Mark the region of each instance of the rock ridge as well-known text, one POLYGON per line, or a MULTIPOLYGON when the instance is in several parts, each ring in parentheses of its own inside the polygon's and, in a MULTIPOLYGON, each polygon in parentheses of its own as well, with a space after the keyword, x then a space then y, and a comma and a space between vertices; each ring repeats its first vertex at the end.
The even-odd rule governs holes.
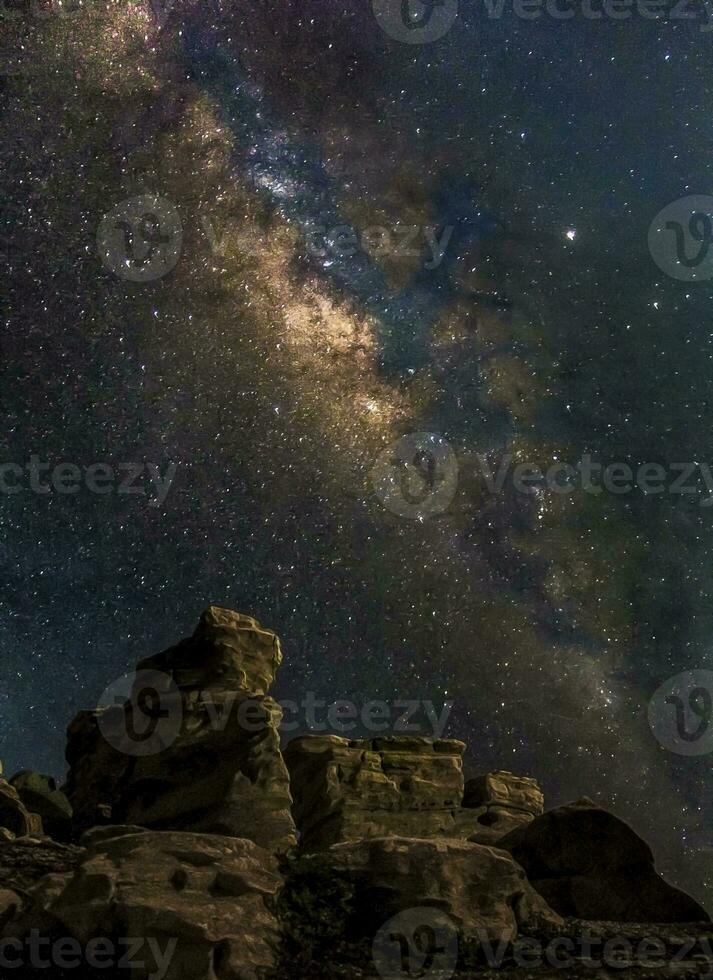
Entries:
MULTIPOLYGON (((206 608, 192 636, 139 663, 122 696, 103 707, 81 712, 68 727, 66 785, 27 769, 0 783, 0 943, 24 944, 37 933, 51 942, 73 942, 83 951, 127 935, 154 954, 130 974, 139 980, 255 980, 345 977, 386 979, 411 975, 424 935, 437 937, 429 954, 434 978, 562 976, 542 963, 518 966, 518 942, 573 942, 576 950, 566 976, 591 975, 591 964, 574 940, 588 928, 604 946, 612 938, 659 943, 661 977, 713 973, 713 930, 706 909, 658 875, 650 847, 626 823, 586 798, 548 810, 535 778, 502 770, 464 779, 465 743, 456 739, 386 733, 366 738, 304 733, 280 748, 281 708, 269 693, 283 658, 279 638, 252 617, 213 605, 206 608), (679 971, 676 936, 693 934, 691 962, 679 971), (487 958, 494 945, 505 952, 496 968, 487 958), (397 964, 395 935, 402 943, 397 964)), ((633 952, 611 968, 618 977, 645 976, 646 961, 633 952)), ((84 963, 83 977, 120 977, 84 963)))

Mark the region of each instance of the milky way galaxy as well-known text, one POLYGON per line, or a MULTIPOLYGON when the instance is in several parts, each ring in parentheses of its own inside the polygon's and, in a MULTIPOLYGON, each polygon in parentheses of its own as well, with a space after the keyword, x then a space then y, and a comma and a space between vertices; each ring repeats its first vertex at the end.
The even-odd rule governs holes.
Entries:
POLYGON ((446 732, 467 741, 469 773, 501 768, 538 777, 550 805, 586 795, 615 811, 651 842, 663 874, 711 904, 713 799, 709 755, 676 751, 649 725, 651 698, 668 679, 711 663, 710 515, 703 464, 713 463, 710 281, 695 281, 649 233, 661 209, 711 188, 711 49, 703 18, 589 18, 518 17, 511 4, 495 17, 486 5, 463 1, 444 35, 417 45, 392 35, 369 2, 234 1, 6 3, 0 24, 3 288, 2 381, 5 477, 0 500, 0 711, 5 771, 30 767, 64 776, 64 726, 141 658, 185 636, 209 601, 251 614, 282 636, 285 658, 274 696, 312 695, 320 700, 452 702, 446 732), (514 467, 575 466, 584 459, 630 467, 694 464, 691 493, 656 490, 515 485, 514 467), (136 466, 136 491, 63 489, 56 466, 136 466), (158 497, 150 474, 173 477, 158 497))

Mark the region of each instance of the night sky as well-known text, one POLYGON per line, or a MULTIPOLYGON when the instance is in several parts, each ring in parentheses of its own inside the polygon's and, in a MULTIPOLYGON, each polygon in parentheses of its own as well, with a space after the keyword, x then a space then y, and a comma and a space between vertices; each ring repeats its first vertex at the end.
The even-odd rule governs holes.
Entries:
MULTIPOLYGON (((274 696, 301 699, 453 702, 447 733, 468 741, 468 775, 499 767, 538 777, 550 806, 586 794, 626 819, 653 845, 661 871, 713 907, 713 789, 710 754, 673 751, 653 735, 647 715, 654 691, 682 671, 712 669, 711 518, 705 486, 689 494, 518 492, 508 479, 498 494, 487 491, 480 463, 601 460, 627 464, 713 463, 713 326, 710 277, 688 282, 648 249, 649 228, 660 210, 687 196, 713 194, 712 62, 710 25, 702 2, 684 8, 688 16, 593 18, 576 2, 572 19, 519 17, 509 1, 495 18, 484 1, 463 0, 443 37, 415 45, 389 33, 402 4, 301 0, 85 3, 82 8, 6 0, 0 25, 2 324, 0 367, 6 488, 0 494, 0 752, 7 774, 28 766, 63 777, 64 728, 79 708, 95 706, 106 686, 140 660, 190 633, 211 601, 251 614, 281 635, 285 658, 274 696), (34 490, 27 469, 33 457, 46 465, 37 486, 63 462, 80 468, 77 493, 34 490), (419 448, 418 462, 404 469, 406 508, 381 488, 378 477, 405 445, 419 448), (410 226, 419 232, 411 255, 371 249, 366 231, 377 226, 395 243, 410 226), (319 229, 354 228, 360 248, 347 255, 319 229), (134 494, 120 493, 110 475, 128 463, 141 470, 134 494), (440 263, 431 262, 426 228, 451 231, 440 263), (447 494, 426 514, 413 499, 445 478, 447 494), (129 202, 157 200, 152 221, 137 224, 129 202), (88 487, 84 475, 94 463, 107 467, 102 493, 88 487), (175 473, 167 493, 153 500, 150 474, 175 473), (419 432, 430 434, 432 470, 419 432)), ((428 30, 450 7, 429 11, 414 3, 428 30)))

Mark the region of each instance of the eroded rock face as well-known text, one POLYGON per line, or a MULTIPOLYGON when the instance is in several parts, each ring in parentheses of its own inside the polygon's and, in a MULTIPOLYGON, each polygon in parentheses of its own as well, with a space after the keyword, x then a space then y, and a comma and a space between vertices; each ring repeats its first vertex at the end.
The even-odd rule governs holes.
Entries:
POLYGON ((709 922, 709 916, 700 905, 684 893, 665 882, 655 870, 653 855, 649 847, 625 822, 586 799, 551 810, 502 839, 498 846, 508 850, 525 870, 533 886, 558 913, 583 919, 629 922, 709 922))
POLYGON ((289 770, 294 803, 293 813, 301 835, 300 844, 303 851, 320 850, 339 842, 391 834, 418 837, 467 837, 476 827, 476 815, 461 808, 464 784, 462 765, 463 743, 456 740, 434 740, 417 736, 395 735, 363 740, 354 740, 334 735, 306 735, 293 740, 285 749, 285 760, 289 770))
POLYGON ((72 809, 66 796, 58 789, 54 779, 28 770, 23 770, 11 778, 10 783, 17 792, 26 808, 41 818, 44 832, 56 840, 65 841, 70 840, 72 829, 72 809))
MULTIPOLYGON (((226 726, 216 728, 200 695, 192 703, 186 726, 174 743, 161 753, 137 759, 124 781, 114 815, 124 821, 157 828, 194 830, 245 837, 271 850, 285 850, 295 843, 288 775, 280 750, 278 728, 282 711, 271 698, 238 694, 225 705, 226 726)), ((221 702, 209 694, 211 709, 221 702)))
POLYGON ((486 943, 512 943, 519 937, 548 937, 601 920, 640 923, 708 920, 701 907, 657 876, 650 849, 626 824, 585 800, 543 814, 543 796, 533 779, 497 771, 463 783, 463 742, 396 734, 356 741, 335 735, 301 736, 288 745, 283 761, 278 738, 281 709, 267 692, 280 660, 279 641, 252 618, 211 606, 191 638, 141 664, 131 696, 110 708, 81 713, 69 728, 67 797, 48 778, 25 772, 0 785, 0 936, 22 939, 32 934, 76 939, 83 947, 96 938, 143 940, 142 966, 131 973, 131 980, 157 975, 172 980, 270 980, 287 976, 309 980, 392 975, 377 964, 377 936, 384 932, 382 947, 401 958, 403 929, 419 926, 421 911, 437 914, 459 940, 465 977, 485 963, 486 943), (59 836, 68 818, 68 797, 76 808, 73 833, 88 827, 77 848, 44 838, 36 809, 59 836), (300 856, 292 852, 295 830, 291 808, 300 828, 300 856), (393 916, 403 917, 395 938, 390 925, 393 916))
POLYGON ((168 980, 249 980, 274 963, 274 951, 278 938, 278 925, 270 907, 282 882, 275 857, 248 840, 191 833, 149 831, 107 827, 85 839, 89 846, 79 866, 71 873, 46 879, 29 892, 26 911, 5 929, 5 935, 23 937, 35 923, 43 923, 48 934, 72 937, 85 947, 92 939, 126 937, 144 942, 140 953, 145 965, 131 973, 132 980, 144 980, 160 974, 168 980))
POLYGON ((529 777, 518 776, 506 771, 499 771, 466 781, 463 806, 474 811, 478 826, 476 831, 468 839, 474 842, 495 845, 507 834, 530 823, 535 817, 543 812, 544 797, 536 781, 529 777))
POLYGON ((10 889, 0 888, 0 933, 8 921, 9 922, 17 915, 18 915, 23 906, 23 900, 18 893, 10 889))
POLYGON ((519 776, 507 771, 497 771, 467 781, 465 785, 463 805, 470 808, 478 808, 482 806, 507 808, 537 816, 543 812, 544 804, 544 797, 536 780, 532 778, 519 776))
POLYGON ((150 828, 218 833, 247 838, 273 851, 283 851, 296 844, 288 774, 281 754, 278 730, 282 715, 279 705, 265 693, 282 658, 278 638, 249 617, 209 606, 192 638, 140 664, 133 694, 125 705, 79 714, 70 726, 67 756, 70 767, 66 791, 75 811, 75 824, 80 831, 105 822, 133 823, 150 828), (136 752, 135 734, 155 713, 155 744, 150 752, 136 752), (154 701, 142 700, 141 685, 147 675, 155 692, 154 701), (169 722, 160 727, 162 717, 169 722))
POLYGON ((351 930, 373 937, 392 916, 410 909, 426 907, 444 912, 457 928, 459 939, 473 942, 511 940, 522 932, 556 929, 564 924, 529 884, 524 872, 506 852, 461 840, 394 837, 381 837, 334 845, 322 854, 303 859, 303 867, 311 862, 326 862, 334 876, 353 885, 354 892, 351 930))
POLYGON ((110 822, 112 802, 116 800, 121 784, 131 760, 106 740, 99 729, 99 719, 107 715, 107 709, 81 710, 70 723, 67 730, 67 744, 65 755, 69 768, 66 784, 62 788, 73 809, 73 820, 75 835, 98 823, 110 822))
POLYGON ((137 670, 156 670, 170 675, 179 689, 189 691, 197 689, 208 690, 213 688, 248 691, 258 695, 266 695, 283 660, 279 639, 275 633, 264 628, 252 617, 216 606, 209 606, 203 613, 192 637, 161 653, 139 663, 137 670))
POLYGON ((63 844, 46 839, 26 837, 0 843, 0 889, 9 889, 22 894, 34 887, 45 875, 64 874, 72 871, 78 864, 85 851, 80 847, 63 844))
POLYGON ((35 813, 29 811, 20 798, 17 791, 8 781, 0 777, 0 827, 6 831, 5 839, 44 834, 41 818, 35 813))

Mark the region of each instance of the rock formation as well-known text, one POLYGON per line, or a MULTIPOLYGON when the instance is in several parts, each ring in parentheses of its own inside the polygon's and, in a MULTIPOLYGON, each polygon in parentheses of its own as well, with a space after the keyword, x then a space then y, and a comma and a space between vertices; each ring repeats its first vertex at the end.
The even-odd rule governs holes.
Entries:
POLYGON ((293 810, 303 852, 321 850, 337 843, 390 834, 423 837, 467 838, 475 843, 494 845, 508 833, 527 824, 543 810, 543 797, 536 780, 501 771, 464 782, 462 760, 465 744, 454 739, 434 740, 417 736, 395 735, 359 740, 332 735, 305 735, 290 742, 285 751, 294 802, 293 810))
POLYGON ((419 907, 435 908, 445 913, 454 924, 462 939, 480 939, 485 936, 493 940, 513 939, 523 930, 555 929, 564 923, 529 884, 523 870, 506 852, 458 839, 430 839, 390 836, 365 839, 335 845, 328 850, 325 859, 333 874, 350 883, 358 894, 352 931, 361 929, 371 938, 383 923, 404 910, 419 907))
MULTIPOLYGON (((464 780, 462 741, 403 735, 350 739, 334 735, 304 735, 293 740, 282 755, 279 742, 280 707, 268 694, 281 658, 278 638, 249 617, 213 606, 205 611, 193 636, 139 665, 130 693, 107 707, 81 713, 68 728, 68 782, 62 792, 50 778, 26 771, 0 783, 0 942, 24 943, 34 934, 83 949, 128 937, 141 945, 145 957, 130 973, 132 980, 322 980, 383 980, 410 975, 495 977, 484 958, 490 944, 501 946, 509 980, 551 975, 512 965, 517 943, 558 939, 576 946, 585 928, 605 945, 616 920, 618 938, 655 939, 662 950, 659 977, 713 974, 713 934, 705 909, 657 875, 650 849, 627 824, 586 800, 547 811, 536 780, 500 770, 464 780), (447 930, 449 964, 428 973, 426 939, 447 930), (680 951, 689 933, 692 973, 679 968, 680 951), (401 961, 413 942, 418 954, 415 970, 401 961), (697 926, 666 926, 696 919, 697 926)), ((647 961, 631 950, 616 967, 618 977, 641 977, 647 961)), ((592 975, 588 954, 576 952, 567 976, 592 975)), ((82 978, 111 980, 126 974, 92 970, 85 962, 82 978)))
POLYGON ((26 808, 17 791, 6 779, 0 778, 0 829, 5 840, 21 837, 43 834, 42 822, 39 816, 26 808))
POLYGON ((12 776, 10 783, 27 809, 40 817, 44 831, 56 841, 69 841, 72 833, 72 808, 65 794, 58 789, 54 779, 28 770, 24 770, 12 776))
POLYGON ((303 851, 321 850, 337 843, 393 834, 417 837, 468 837, 477 826, 477 814, 462 808, 464 785, 462 757, 466 745, 458 740, 433 740, 416 736, 395 735, 362 740, 352 740, 334 735, 306 735, 291 741, 285 751, 285 760, 290 774, 295 820, 300 833, 300 844, 303 851))
POLYGON ((75 812, 76 825, 83 829, 99 822, 129 823, 153 828, 215 833, 247 838, 272 851, 285 851, 295 843, 288 775, 280 751, 278 730, 282 715, 279 705, 266 694, 282 658, 278 637, 249 617, 213 606, 205 611, 193 636, 166 651, 139 664, 132 696, 122 705, 80 714, 69 727, 67 757, 70 767, 66 790, 75 812), (156 750, 144 754, 137 750, 136 732, 140 726, 133 716, 156 713, 156 750), (143 700, 147 687, 154 688, 155 701, 143 700))
POLYGON ((517 829, 500 841, 499 846, 509 851, 526 872, 534 887, 556 911, 563 915, 584 919, 629 922, 688 922, 705 920, 707 915, 704 909, 684 893, 665 882, 655 870, 652 850, 625 822, 586 799, 544 813, 524 828, 517 829))
POLYGON ((543 812, 544 798, 535 778, 517 776, 507 771, 499 771, 466 781, 462 807, 473 809, 478 826, 469 839, 474 842, 494 845, 510 832, 526 825, 543 812))
POLYGON ((46 838, 22 837, 10 841, 0 843, 0 888, 8 888, 20 894, 24 894, 37 885, 45 876, 66 873, 75 868, 83 852, 82 848, 74 845, 61 844, 46 838))
POLYGON ((207 834, 147 831, 136 827, 109 827, 85 838, 87 848, 78 866, 68 874, 56 875, 34 887, 27 896, 24 912, 4 934, 22 937, 33 924, 41 921, 48 936, 71 937, 85 948, 94 937, 130 937, 141 948, 144 966, 131 973, 135 980, 161 975, 167 980, 205 980, 216 977, 233 978, 255 976, 272 965, 279 936, 279 924, 270 908, 282 883, 276 858, 247 839, 207 834))

